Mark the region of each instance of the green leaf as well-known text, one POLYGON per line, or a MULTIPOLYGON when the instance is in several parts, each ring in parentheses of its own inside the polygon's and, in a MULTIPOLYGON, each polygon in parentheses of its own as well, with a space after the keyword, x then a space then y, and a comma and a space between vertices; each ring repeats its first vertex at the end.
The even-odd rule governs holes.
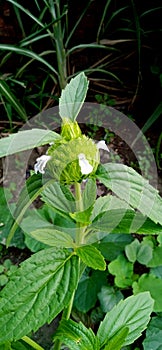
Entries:
POLYGON ((4 80, 0 79, 0 95, 1 93, 16 111, 22 119, 23 120, 27 121, 27 115, 24 109, 20 103, 17 99, 15 95, 13 94, 8 85, 4 80))
POLYGON ((88 208, 93 206, 95 202, 96 198, 96 181, 93 179, 88 179, 86 183, 85 188, 82 194, 83 202, 83 206, 85 211, 88 208))
POLYGON ((74 246, 74 243, 70 235, 69 235, 65 232, 60 231, 53 228, 45 227, 47 228, 38 229, 34 231, 30 232, 30 235, 37 240, 41 242, 50 246, 56 247, 71 248, 74 246))
POLYGON ((109 261, 111 261, 115 259, 124 251, 125 247, 125 245, 130 243, 133 239, 131 235, 123 234, 109 234, 101 240, 99 242, 95 243, 96 248, 101 251, 102 255, 109 261))
POLYGON ((51 184, 42 191, 41 198, 43 201, 52 207, 60 211, 67 213, 74 211, 75 211, 75 200, 70 190, 65 186, 58 184, 60 183, 55 182, 51 184))
POLYGON ((139 243, 138 239, 135 239, 133 242, 125 247, 125 252, 128 259, 130 261, 134 263, 136 260, 141 264, 147 265, 147 263, 151 260, 153 252, 153 248, 148 244, 147 244, 144 242, 139 243))
POLYGON ((71 320, 62 320, 54 336, 54 339, 58 339, 66 345, 69 349, 74 350, 99 350, 100 348, 98 339, 90 328, 88 329, 87 329, 82 322, 77 323, 71 320))
POLYGON ((9 155, 22 151, 50 143, 60 138, 60 135, 55 132, 48 130, 39 129, 35 128, 35 129, 19 131, 18 133, 13 134, 8 137, 2 138, 0 140, 0 157, 8 156, 9 155))
POLYGON ((104 319, 101 323, 98 330, 97 335, 100 341, 101 347, 106 344, 109 340, 121 330, 128 326, 129 332, 123 345, 127 345, 131 344, 140 336, 147 326, 150 319, 150 315, 153 309, 153 300, 150 296, 150 292, 145 292, 139 294, 135 296, 131 296, 125 299, 120 301, 111 311, 107 313, 104 319))
POLYGON ((161 316, 157 316, 152 318, 147 328, 146 333, 146 337, 142 343, 144 350, 162 350, 162 318, 161 316))
POLYGON ((139 210, 142 214, 148 216, 153 222, 162 224, 162 214, 161 216, 162 208, 162 199, 159 195, 157 190, 152 186, 148 182, 148 181, 139 174, 133 169, 125 165, 121 164, 108 163, 98 167, 98 172, 96 176, 105 186, 112 190, 115 194, 126 202, 131 206, 139 210))
POLYGON ((80 311, 85 313, 89 311, 91 308, 95 306, 97 299, 97 295, 100 290, 102 285, 106 285, 107 283, 107 273, 102 271, 88 271, 86 270, 83 274, 79 282, 77 290, 75 295, 74 302, 74 307, 75 307, 80 311))
POLYGON ((108 268, 109 272, 113 275, 115 275, 115 283, 118 287, 122 288, 126 288, 132 285, 133 271, 133 263, 129 262, 128 261, 124 256, 125 255, 119 255, 117 258, 108 264, 108 268))
POLYGON ((98 234, 98 239, 103 239, 106 234, 111 233, 125 233, 123 234, 129 233, 152 234, 158 234, 162 232, 162 225, 156 224, 145 216, 145 218, 141 213, 131 210, 127 210, 122 208, 120 209, 113 209, 100 214, 96 217, 92 223, 88 228, 91 233, 87 235, 86 242, 87 243, 93 239, 95 240, 95 230, 98 234), (98 233, 101 231, 101 234, 98 233))
POLYGON ((102 286, 101 290, 98 294, 98 299, 99 299, 102 311, 106 313, 107 312, 111 310, 122 298, 123 300, 123 295, 119 290, 115 290, 114 287, 108 286, 102 286))
POLYGON ((31 58, 43 64, 51 70, 51 72, 55 74, 55 75, 59 75, 58 74, 54 67, 41 57, 41 55, 39 55, 32 51, 27 49, 19 48, 19 47, 7 44, 0 44, 0 50, 3 50, 11 52, 15 52, 17 54, 23 55, 31 58))
MULTIPOLYGON (((28 215, 22 220, 21 224, 21 228, 23 229, 25 236, 25 243, 29 249, 33 252, 39 251, 40 249, 47 248, 47 245, 44 244, 39 242, 35 239, 30 236, 30 233, 34 231, 38 231, 40 229, 50 229, 50 231, 55 229, 56 230, 60 232, 60 238, 62 234, 63 231, 63 235, 67 234, 67 238, 66 238, 71 246, 73 246, 72 242, 73 242, 72 238, 70 237, 73 237, 72 233, 75 232, 75 225, 71 219, 71 221, 64 218, 58 214, 54 212, 54 210, 49 207, 45 204, 39 209, 35 210, 28 210, 28 215)), ((62 242, 63 245, 66 242, 62 242)))
POLYGON ((106 268, 106 264, 104 258, 100 252, 94 246, 90 245, 91 246, 81 246, 75 249, 76 253, 86 265, 96 270, 105 270, 106 268))
POLYGON ((146 244, 143 242, 141 242, 138 253, 137 254, 137 260, 140 264, 147 265, 148 263, 151 259, 153 255, 153 249, 150 245, 146 244))
POLYGON ((125 201, 121 200, 118 198, 109 194, 108 195, 101 197, 97 198, 97 199, 95 202, 94 208, 92 214, 91 220, 93 221, 96 217, 102 213, 109 211, 113 209, 123 209, 123 208, 127 209, 131 209, 127 203, 125 201))
POLYGON ((134 263, 137 259, 137 253, 139 249, 140 245, 140 243, 138 239, 133 239, 135 240, 128 245, 126 245, 125 250, 126 255, 129 261, 134 263))
POLYGON ((33 330, 34 332, 46 322, 50 323, 61 311, 65 307, 67 307, 70 300, 77 285, 79 272, 78 263, 78 258, 75 254, 70 254, 67 250, 63 250, 54 248, 49 248, 32 255, 29 259, 22 263, 20 268, 12 275, 11 275, 9 283, 3 289, 0 294, 0 342, 1 344, 9 340, 14 341, 19 339, 33 330))
POLYGON ((147 261, 147 266, 150 267, 154 267, 161 266, 162 264, 162 246, 158 246, 153 249, 153 254, 151 259, 148 263, 147 261))
POLYGON ((128 327, 124 327, 126 328, 123 328, 117 332, 118 333, 114 335, 116 336, 114 336, 109 340, 107 345, 102 349, 105 350, 120 350, 129 332, 129 328, 128 327))
POLYGON ((67 118, 68 118, 73 121, 75 121, 84 102, 87 93, 88 87, 88 81, 84 73, 84 72, 79 73, 76 77, 71 79, 70 83, 66 86, 64 90, 62 90, 61 96, 59 100, 59 112, 62 119, 67 118))
POLYGON ((138 280, 138 282, 134 282, 132 286, 133 288, 133 293, 139 295, 136 293, 142 292, 149 291, 151 295, 155 302, 154 305, 154 311, 157 312, 162 312, 162 297, 161 299, 162 291, 162 279, 159 278, 151 274, 143 274, 138 280))
POLYGON ((16 220, 14 223, 14 219, 8 228, 9 234, 7 240, 7 245, 9 245, 19 225, 23 218, 25 213, 29 207, 32 202, 39 196, 44 189, 44 188, 48 186, 54 181, 53 179, 49 180, 43 184, 42 183, 42 175, 40 174, 35 174, 30 177, 27 180, 25 185, 21 191, 18 200, 15 212, 14 211, 13 215, 16 220))
POLYGON ((91 223, 90 218, 93 208, 93 206, 90 207, 86 209, 87 210, 71 213, 69 213, 70 217, 75 221, 83 224, 87 226, 87 225, 91 223))

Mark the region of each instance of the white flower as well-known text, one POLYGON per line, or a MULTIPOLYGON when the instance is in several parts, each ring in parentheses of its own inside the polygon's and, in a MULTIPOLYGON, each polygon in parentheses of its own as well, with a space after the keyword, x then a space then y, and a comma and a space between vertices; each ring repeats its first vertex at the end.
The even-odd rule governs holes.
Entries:
POLYGON ((47 163, 51 158, 51 156, 46 155, 42 155, 42 156, 36 159, 36 162, 34 166, 34 170, 36 174, 39 172, 43 174, 45 173, 44 169, 47 163))
POLYGON ((109 151, 109 150, 104 140, 100 140, 102 141, 99 141, 96 145, 98 149, 102 149, 107 151, 108 153, 109 151))
POLYGON ((81 172, 83 175, 87 175, 91 173, 93 169, 93 168, 88 161, 83 153, 82 153, 78 155, 79 163, 80 169, 81 167, 81 172))

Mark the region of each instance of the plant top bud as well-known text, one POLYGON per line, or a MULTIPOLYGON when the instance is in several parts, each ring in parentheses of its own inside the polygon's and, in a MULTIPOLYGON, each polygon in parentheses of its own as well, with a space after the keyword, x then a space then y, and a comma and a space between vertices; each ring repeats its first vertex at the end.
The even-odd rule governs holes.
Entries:
POLYGON ((77 122, 76 121, 72 122, 70 119, 66 118, 64 118, 61 126, 61 136, 67 141, 71 141, 69 140, 74 139, 80 137, 82 134, 81 130, 77 122))

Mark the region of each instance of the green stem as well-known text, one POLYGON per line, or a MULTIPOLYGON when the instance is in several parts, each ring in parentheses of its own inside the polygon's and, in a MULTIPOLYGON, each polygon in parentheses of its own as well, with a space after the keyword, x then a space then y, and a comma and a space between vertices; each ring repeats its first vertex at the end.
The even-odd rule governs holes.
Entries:
MULTIPOLYGON (((83 207, 82 193, 81 188, 81 184, 79 183, 75 183, 75 187, 76 203, 76 210, 79 211, 83 211, 84 208, 83 207)), ((83 234, 85 227, 83 227, 79 222, 77 225, 76 240, 76 244, 79 245, 82 243, 83 243, 83 234)))
POLYGON ((30 338, 28 336, 24 336, 23 338, 22 336, 22 340, 28 344, 34 348, 32 349, 40 350, 44 350, 44 348, 42 347, 30 338))
MULTIPOLYGON (((82 195, 81 186, 79 183, 75 183, 74 187, 75 187, 76 206, 76 210, 79 211, 83 211, 83 206, 82 195)), ((68 320, 70 317, 71 312, 73 304, 74 297, 75 295, 75 291, 74 291, 69 304, 67 308, 65 308, 62 315, 62 319, 64 319, 68 320)), ((79 222, 78 224, 76 236, 76 243, 79 244, 82 242, 82 238, 83 228, 80 224, 79 222)), ((61 343, 62 343, 58 338, 55 342, 54 346, 54 350, 60 350, 61 348, 61 343)))

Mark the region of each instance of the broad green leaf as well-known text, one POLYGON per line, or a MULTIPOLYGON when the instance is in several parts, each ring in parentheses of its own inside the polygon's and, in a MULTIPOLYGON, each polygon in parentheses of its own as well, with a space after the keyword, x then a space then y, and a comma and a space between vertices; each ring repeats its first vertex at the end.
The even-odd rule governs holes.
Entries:
POLYGON ((102 349, 105 350, 120 350, 129 332, 129 328, 128 327, 124 327, 126 328, 123 328, 116 333, 118 334, 116 334, 109 340, 107 345, 102 349))
POLYGON ((96 217, 102 213, 109 211, 107 210, 118 209, 123 209, 123 208, 127 209, 131 209, 128 204, 124 201, 116 197, 109 194, 108 195, 101 197, 97 198, 96 202, 95 200, 94 208, 92 214, 91 220, 93 221, 96 217))
POLYGON ((145 330, 150 319, 150 315, 153 309, 153 300, 150 296, 150 292, 145 292, 139 294, 135 296, 131 296, 125 299, 120 301, 111 311, 107 313, 104 319, 101 323, 98 330, 97 335, 100 341, 101 347, 105 344, 116 334, 121 330, 128 326, 129 332, 124 342, 123 346, 125 346, 133 343, 142 333, 145 330))
POLYGON ((117 258, 108 264, 108 269, 111 274, 115 276, 115 283, 118 287, 122 288, 126 288, 132 285, 133 280, 133 263, 129 262, 124 256, 125 255, 119 255, 117 258))
POLYGON ((5 81, 0 79, 0 94, 6 98, 6 99, 16 111, 22 119, 23 120, 27 121, 27 115, 24 109, 20 103, 17 99, 15 95, 13 94, 8 85, 5 81))
POLYGON ((87 266, 92 268, 96 270, 105 270, 106 268, 106 264, 104 258, 100 252, 99 250, 98 250, 93 246, 92 245, 88 246, 84 245, 86 246, 81 246, 75 249, 76 253, 80 258, 87 266))
POLYGON ((137 260, 140 264, 147 265, 148 263, 151 259, 153 255, 153 249, 150 245, 146 244, 143 242, 141 242, 138 253, 137 254, 137 260))
POLYGON ((41 242, 50 246, 56 247, 71 248, 74 246, 74 243, 70 235, 69 235, 65 232, 60 231, 53 228, 45 227, 47 228, 38 229, 34 231, 30 232, 30 235, 37 240, 41 242))
POLYGON ((100 290, 102 285, 107 285, 107 273, 102 271, 91 271, 87 272, 87 269, 83 274, 79 282, 77 290, 75 295, 74 302, 74 307, 75 307, 80 311, 85 313, 89 311, 91 308, 95 306, 97 300, 97 296, 100 290))
POLYGON ((54 339, 58 339, 66 345, 69 349, 74 350, 100 350, 99 342, 98 339, 90 328, 86 328, 84 324, 80 322, 78 323, 75 322, 71 320, 62 320, 54 336, 54 339))
POLYGON ((65 307, 67 307, 70 300, 77 285, 79 272, 78 265, 78 257, 66 250, 55 248, 49 248, 32 255, 29 259, 22 263, 20 268, 15 273, 11 275, 9 283, 4 287, 0 294, 0 344, 2 344, 6 341, 16 341, 32 331, 35 331, 47 322, 50 323, 61 311, 65 307))
POLYGON ((84 73, 84 72, 79 73, 76 77, 71 79, 70 83, 66 86, 64 90, 62 90, 61 96, 59 100, 59 112, 62 119, 67 118, 73 121, 75 121, 84 102, 87 93, 88 87, 88 81, 84 73))
POLYGON ((93 179, 88 179, 86 183, 85 188, 82 194, 83 200, 83 204, 84 210, 85 210, 90 207, 94 205, 96 198, 96 181, 93 179))
POLYGON ((151 260, 147 262, 147 266, 150 267, 154 267, 161 266, 162 264, 162 246, 158 246, 153 249, 153 254, 151 260))
POLYGON ((154 305, 154 311, 157 312, 162 312, 162 297, 161 299, 162 291, 162 279, 155 276, 151 274, 143 274, 138 280, 138 281, 133 283, 132 288, 133 286, 133 293, 138 295, 137 293, 148 291, 149 291, 151 295, 155 302, 154 305))
POLYGON ((99 299, 102 311, 106 313, 107 312, 111 310, 122 298, 123 300, 123 295, 120 290, 115 290, 115 288, 111 286, 102 286, 101 290, 98 294, 98 299, 99 299))
POLYGON ((133 242, 125 247, 125 252, 128 259, 130 261, 134 263, 136 260, 141 264, 147 265, 147 263, 151 260, 153 253, 153 248, 148 244, 144 242, 142 242, 140 243, 138 239, 135 239, 133 242))
POLYGON ((162 225, 156 224, 151 220, 145 216, 145 217, 140 213, 132 210, 128 210, 124 209, 120 208, 122 209, 114 209, 106 211, 102 213, 97 216, 89 227, 90 228, 88 229, 93 231, 88 236, 88 240, 93 234, 94 230, 98 232, 101 231, 101 235, 102 239, 104 237, 103 232, 110 233, 129 233, 152 234, 158 234, 162 232, 162 225))
POLYGON ((42 177, 41 174, 37 174, 39 175, 34 175, 28 178, 25 185, 21 191, 18 200, 16 208, 13 214, 13 216, 16 220, 15 222, 13 218, 8 227, 8 231, 9 233, 7 239, 7 245, 9 246, 10 243, 24 215, 24 214, 32 202, 36 199, 43 189, 42 181, 42 177))
POLYGON ((159 195, 157 190, 149 184, 147 180, 145 179, 132 168, 125 165, 121 164, 108 163, 98 167, 98 171, 96 176, 104 185, 110 189, 120 198, 127 202, 131 206, 139 210, 142 214, 148 216, 153 222, 162 224, 162 214, 161 216, 162 208, 162 199, 159 195))
POLYGON ((145 350, 162 350, 162 317, 160 316, 155 316, 157 317, 152 317, 152 318, 147 328, 146 332, 146 336, 142 344, 144 349, 145 350))
POLYGON ((140 245, 140 243, 138 239, 133 239, 135 240, 128 245, 126 245, 125 250, 126 255, 129 261, 134 263, 137 259, 137 253, 139 249, 140 245))
MULTIPOLYGON (((61 239, 61 235, 63 232, 63 237, 66 233, 68 241, 71 247, 73 246, 72 241, 73 233, 76 233, 76 230, 75 225, 72 220, 69 220, 64 218, 58 214, 54 212, 54 210, 49 207, 45 204, 39 209, 35 210, 28 210, 27 215, 28 213, 27 217, 24 218, 21 223, 21 228, 23 229, 25 236, 25 243, 29 249, 33 252, 39 251, 40 249, 47 248, 47 245, 44 244, 39 242, 35 239, 30 236, 30 233, 34 231, 39 231, 39 229, 43 230, 48 228, 50 231, 55 229, 56 230, 60 232, 60 241, 61 239)), ((62 242, 62 244, 65 243, 66 242, 62 242)))
POLYGON ((9 155, 22 151, 50 143, 60 138, 60 135, 55 132, 48 130, 33 128, 34 129, 19 131, 18 133, 12 134, 8 137, 2 138, 0 140, 0 157, 8 156, 9 155))
POLYGON ((133 239, 132 235, 122 234, 109 234, 101 240, 99 242, 95 243, 96 248, 101 251, 102 255, 109 261, 111 261, 115 259, 124 251, 125 247, 125 245, 130 243, 133 239))
POLYGON ((60 183, 54 182, 44 189, 41 195, 41 199, 46 203, 52 207, 59 210, 64 212, 67 213, 74 211, 75 211, 75 200, 70 190, 65 186, 58 184, 60 183))

